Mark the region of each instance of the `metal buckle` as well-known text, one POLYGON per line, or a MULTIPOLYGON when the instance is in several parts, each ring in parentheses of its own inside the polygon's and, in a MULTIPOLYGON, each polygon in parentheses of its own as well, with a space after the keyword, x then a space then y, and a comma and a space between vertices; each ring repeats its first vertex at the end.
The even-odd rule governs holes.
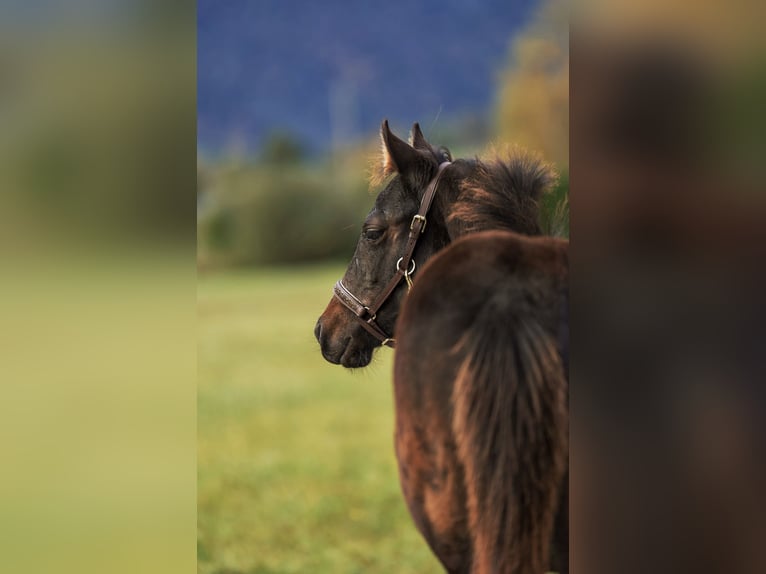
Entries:
POLYGON ((404 257, 400 257, 396 264, 397 273, 398 272, 404 273, 403 274, 408 286, 408 292, 412 287, 412 281, 410 277, 412 273, 414 273, 416 266, 414 259, 410 261, 411 265, 410 269, 404 270, 400 270, 400 264, 404 257))
POLYGON ((403 270, 400 268, 400 264, 403 260, 403 257, 400 257, 397 262, 396 265, 396 270, 399 272, 403 273, 405 276, 410 275, 415 272, 416 264, 414 260, 414 259, 410 261, 411 265, 411 268, 407 270, 403 270))
POLYGON ((420 230, 421 234, 423 232, 426 226, 427 221, 425 216, 418 214, 416 214, 412 219, 410 227, 410 230, 413 230, 415 225, 416 220, 418 220, 422 221, 422 226, 420 230))

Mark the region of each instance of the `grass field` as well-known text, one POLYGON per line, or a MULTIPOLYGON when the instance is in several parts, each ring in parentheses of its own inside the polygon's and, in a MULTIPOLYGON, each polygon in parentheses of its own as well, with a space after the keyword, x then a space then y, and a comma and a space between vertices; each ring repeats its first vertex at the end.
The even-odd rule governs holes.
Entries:
POLYGON ((342 266, 316 266, 288 269, 258 270, 200 277, 198 289, 198 566, 200 574, 334 573, 434 573, 442 571, 412 523, 400 493, 393 450, 393 418, 391 380, 392 350, 379 350, 371 367, 352 372, 323 361, 312 332, 315 322, 330 298, 332 285, 342 271, 342 266))

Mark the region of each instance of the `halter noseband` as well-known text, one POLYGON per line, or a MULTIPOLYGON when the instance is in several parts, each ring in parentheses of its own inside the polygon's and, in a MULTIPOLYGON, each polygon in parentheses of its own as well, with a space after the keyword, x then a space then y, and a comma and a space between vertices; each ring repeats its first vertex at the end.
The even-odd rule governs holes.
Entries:
POLYGON ((412 283, 410 278, 416 266, 413 256, 418 239, 425 229, 427 221, 426 217, 433 201, 440 178, 444 170, 452 162, 446 161, 439 165, 437 173, 430 182, 426 190, 417 213, 412 219, 407 243, 403 254, 396 263, 396 272, 379 296, 375 300, 372 305, 367 306, 349 291, 342 281, 338 280, 333 289, 334 297, 348 309, 352 312, 361 325, 365 329, 385 346, 394 347, 395 340, 387 334, 376 321, 377 312, 389 298, 403 278, 411 288, 412 283))

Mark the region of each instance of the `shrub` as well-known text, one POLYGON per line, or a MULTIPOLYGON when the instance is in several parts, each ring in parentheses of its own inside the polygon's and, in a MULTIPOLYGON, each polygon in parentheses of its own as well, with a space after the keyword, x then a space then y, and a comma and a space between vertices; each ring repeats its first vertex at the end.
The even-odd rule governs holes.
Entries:
POLYGON ((340 186, 328 170, 305 168, 276 169, 272 166, 247 166, 219 176, 207 195, 198 223, 200 262, 207 266, 290 263, 336 258, 348 259, 353 252, 361 223, 373 200, 366 191, 366 183, 360 180, 340 186))

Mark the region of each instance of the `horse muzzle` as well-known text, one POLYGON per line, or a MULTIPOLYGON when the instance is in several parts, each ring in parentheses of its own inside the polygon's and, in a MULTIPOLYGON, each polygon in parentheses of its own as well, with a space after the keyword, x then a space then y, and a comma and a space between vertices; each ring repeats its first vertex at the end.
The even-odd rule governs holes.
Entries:
POLYGON ((347 368, 360 368, 366 366, 370 363, 376 342, 370 335, 360 328, 358 324, 337 301, 332 300, 315 325, 314 334, 319 343, 322 355, 328 362, 341 365, 347 368))

